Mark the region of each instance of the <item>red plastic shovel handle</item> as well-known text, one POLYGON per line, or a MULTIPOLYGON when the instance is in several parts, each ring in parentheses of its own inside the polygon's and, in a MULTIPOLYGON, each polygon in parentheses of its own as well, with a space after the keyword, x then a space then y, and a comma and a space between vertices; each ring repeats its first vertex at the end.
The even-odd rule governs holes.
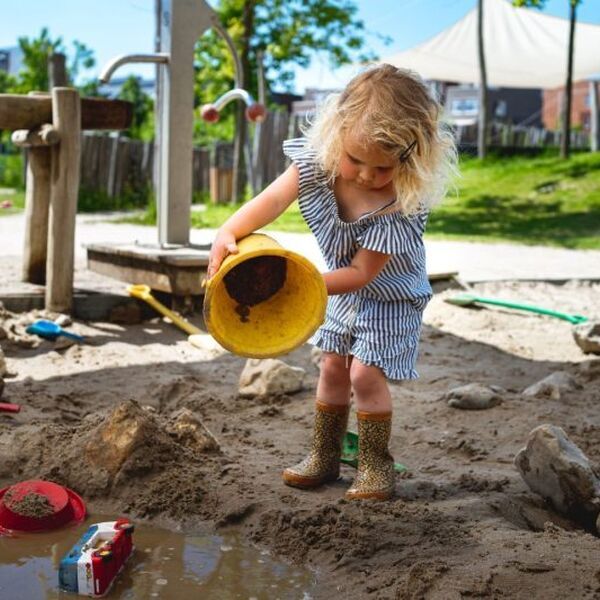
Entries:
POLYGON ((4 412, 17 413, 21 410, 21 406, 17 404, 7 403, 0 403, 0 412, 4 412))

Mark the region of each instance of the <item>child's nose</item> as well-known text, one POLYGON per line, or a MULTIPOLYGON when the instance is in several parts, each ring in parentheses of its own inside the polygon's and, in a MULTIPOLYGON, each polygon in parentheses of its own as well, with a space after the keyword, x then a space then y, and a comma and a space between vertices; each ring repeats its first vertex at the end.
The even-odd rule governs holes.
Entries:
POLYGON ((360 177, 365 181, 370 181, 374 179, 375 174, 375 170, 369 167, 363 167, 361 170, 360 177))

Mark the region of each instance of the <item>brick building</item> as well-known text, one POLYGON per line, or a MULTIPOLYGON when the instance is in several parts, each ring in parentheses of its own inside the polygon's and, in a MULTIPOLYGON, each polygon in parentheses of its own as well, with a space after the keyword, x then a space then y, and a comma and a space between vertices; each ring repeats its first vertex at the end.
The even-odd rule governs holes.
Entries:
MULTIPOLYGON (((590 132, 591 122, 591 93, 589 81, 578 81, 573 83, 573 90, 571 114, 571 124, 573 128, 581 128, 581 131, 590 132)), ((561 126, 561 113, 564 100, 564 87, 549 89, 543 91, 542 110, 542 121, 545 128, 551 130, 558 130, 561 126)), ((600 86, 600 82, 595 82, 595 86, 600 86)))

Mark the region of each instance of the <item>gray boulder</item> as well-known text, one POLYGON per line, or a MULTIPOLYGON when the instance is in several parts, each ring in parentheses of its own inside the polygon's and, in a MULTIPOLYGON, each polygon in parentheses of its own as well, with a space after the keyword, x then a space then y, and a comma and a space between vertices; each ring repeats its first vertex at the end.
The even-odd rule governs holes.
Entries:
POLYGON ((573 336, 577 344, 585 354, 600 354, 600 321, 589 321, 574 326, 572 330, 573 336))
POLYGON ((560 427, 544 424, 531 431, 525 447, 519 451, 515 458, 515 465, 529 488, 547 501, 560 513, 588 524, 594 522, 600 512, 600 479, 581 450, 571 441, 560 427))
POLYGON ((486 386, 479 383, 473 383, 452 389, 443 396, 450 407, 469 410, 480 410, 487 409, 500 404, 502 400, 500 388, 495 386, 491 387, 486 386))
POLYGON ((559 400, 563 392, 576 390, 580 387, 574 378, 569 373, 562 371, 557 371, 525 389, 521 394, 525 397, 548 397, 554 400, 559 400))
POLYGON ((266 396, 298 392, 303 388, 305 372, 302 368, 290 366, 278 359, 248 359, 239 379, 239 394, 244 397, 266 396))

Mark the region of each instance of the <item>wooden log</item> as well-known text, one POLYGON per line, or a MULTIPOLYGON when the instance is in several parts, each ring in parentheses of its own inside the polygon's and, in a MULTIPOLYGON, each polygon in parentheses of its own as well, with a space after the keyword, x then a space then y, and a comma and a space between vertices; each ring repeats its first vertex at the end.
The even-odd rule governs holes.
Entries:
POLYGON ((46 147, 34 147, 29 150, 26 177, 24 253, 22 267, 22 279, 26 282, 43 285, 46 280, 46 266, 48 231, 48 215, 50 196, 50 181, 51 149, 46 147))
POLYGON ((44 124, 38 128, 27 130, 17 130, 12 133, 11 138, 12 142, 17 146, 25 148, 39 146, 50 146, 58 143, 60 139, 58 132, 51 124, 44 124))
MULTIPOLYGON (((52 122, 52 98, 48 95, 36 95, 0 94, 0 129, 14 130, 35 128, 45 123, 52 122)), ((100 98, 81 98, 80 123, 81 129, 88 130, 116 130, 127 129, 132 122, 133 107, 131 103, 125 101, 100 98)))
POLYGON ((62 53, 52 53, 48 59, 48 79, 49 89, 56 87, 63 87, 68 86, 68 78, 66 68, 66 56, 62 53))
POLYGON ((60 144, 51 148, 51 184, 49 220, 48 259, 47 263, 45 301, 46 309, 57 312, 70 312, 72 305, 74 261, 75 223, 80 176, 81 114, 80 98, 76 90, 68 88, 53 88, 52 93, 52 106, 53 110, 52 121, 59 132, 61 139, 60 144))

